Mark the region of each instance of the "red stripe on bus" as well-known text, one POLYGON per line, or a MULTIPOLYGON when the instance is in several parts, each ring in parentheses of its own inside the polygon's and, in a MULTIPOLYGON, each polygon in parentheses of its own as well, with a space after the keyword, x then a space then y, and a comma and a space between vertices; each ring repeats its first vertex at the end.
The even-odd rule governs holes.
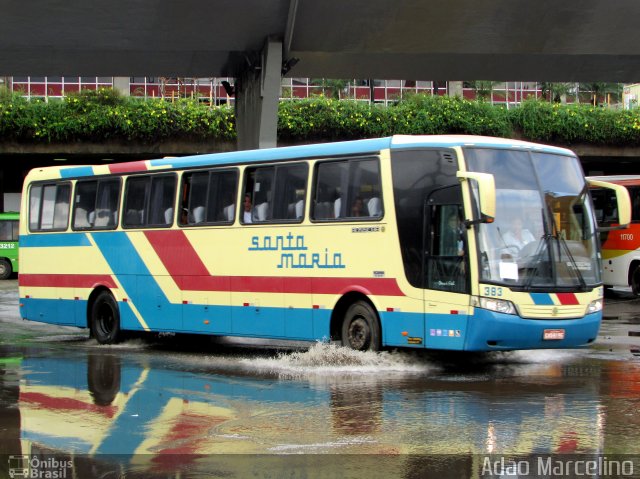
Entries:
POLYGON ((190 275, 191 276, 209 276, 208 270, 195 250, 182 230, 174 230, 170 231, 145 231, 145 235, 171 276, 175 279, 180 276, 190 275))
POLYGON ((561 305, 578 305, 580 304, 578 300, 578 299, 574 293, 557 293, 557 296, 559 300, 561 305))
POLYGON ((99 285, 105 286, 109 288, 116 289, 117 285, 109 275, 93 275, 71 274, 29 274, 23 273, 19 275, 19 286, 41 287, 92 288, 99 285))
POLYGON ((128 173, 132 172, 145 171, 148 169, 145 160, 140 161, 119 163, 109 165, 109 169, 110 173, 114 174, 119 173, 128 173))
POLYGON ((182 291, 219 291, 267 293, 333 294, 340 294, 352 291, 358 291, 370 295, 404 296, 395 279, 391 278, 338 278, 334 277, 324 278, 299 277, 255 276, 212 276, 182 230, 170 231, 146 231, 145 235, 156 253, 174 281, 182 291))
POLYGON ((21 402, 38 405, 42 408, 50 410, 83 411, 87 411, 97 413, 105 416, 109 418, 113 418, 117 412, 117 408, 113 406, 109 406, 105 407, 96 405, 79 400, 70 398, 56 398, 42 393, 28 392, 21 392, 19 398, 21 402))
MULTIPOLYGON (((395 279, 389 278, 334 278, 251 276, 209 276, 181 275, 172 277, 182 291, 238 292, 267 293, 313 294, 343 294, 350 291, 358 291, 368 295, 404 296, 395 279)), ((72 275, 50 274, 20 274, 20 286, 34 287, 91 288, 101 285, 114 289, 118 287, 109 275, 72 275)))
POLYGON ((173 279, 182 291, 200 291, 270 293, 308 294, 342 294, 352 291, 358 291, 367 295, 404 296, 395 279, 379 278, 339 278, 285 277, 263 276, 174 276, 173 279))

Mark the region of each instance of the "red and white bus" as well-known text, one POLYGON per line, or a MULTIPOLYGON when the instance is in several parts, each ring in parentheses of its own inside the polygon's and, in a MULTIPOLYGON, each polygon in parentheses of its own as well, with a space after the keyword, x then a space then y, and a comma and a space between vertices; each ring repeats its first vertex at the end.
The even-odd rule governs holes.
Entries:
POLYGON ((621 228, 617 215, 617 204, 614 192, 610 189, 600 188, 592 188, 592 194, 597 222, 601 230, 601 238, 603 262, 603 280, 605 287, 630 287, 635 295, 640 295, 640 175, 625 175, 621 176, 612 176, 590 177, 589 180, 598 181, 603 181, 623 186, 628 191, 632 207, 631 223, 621 228))

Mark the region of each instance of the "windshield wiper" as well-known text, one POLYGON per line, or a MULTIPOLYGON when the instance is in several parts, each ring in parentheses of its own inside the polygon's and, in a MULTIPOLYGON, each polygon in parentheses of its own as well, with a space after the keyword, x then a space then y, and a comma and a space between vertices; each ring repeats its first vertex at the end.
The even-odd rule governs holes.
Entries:
MULTIPOLYGON (((555 238, 559 244, 563 246, 567 256, 569 259, 579 283, 581 291, 585 291, 588 289, 582 273, 581 273, 573 255, 570 250, 566 241, 563 237, 557 236, 555 238)), ((562 261, 562 256, 563 255, 559 254, 559 260, 562 261)))
MULTIPOLYGON (((548 234, 548 238, 554 238, 559 246, 558 253, 558 262, 562 261, 562 255, 560 247, 564 249, 569 260, 582 291, 586 291, 588 289, 583 276, 579 269, 576 261, 567 244, 565 239, 559 233, 560 231, 556 222, 554 214, 545 198, 544 202, 546 207, 547 214, 548 214, 552 224, 553 230, 556 234, 548 234)), ((553 196, 553 193, 546 191, 545 196, 553 196)))
POLYGON ((540 258, 544 250, 544 246, 548 244, 548 240, 553 236, 546 233, 541 237, 535 252, 532 256, 534 264, 534 267, 527 278, 523 288, 526 291, 530 291, 533 280, 537 275, 541 263, 540 258))

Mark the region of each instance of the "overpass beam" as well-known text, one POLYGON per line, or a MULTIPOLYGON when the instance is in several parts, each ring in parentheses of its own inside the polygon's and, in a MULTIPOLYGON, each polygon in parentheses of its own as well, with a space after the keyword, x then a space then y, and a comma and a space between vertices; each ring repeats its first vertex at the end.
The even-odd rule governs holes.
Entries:
POLYGON ((250 65, 237 76, 235 87, 235 105, 237 140, 238 150, 275 147, 277 142, 277 132, 278 106, 280 94, 282 63, 282 42, 268 37, 260 56, 260 61, 255 65, 250 65))

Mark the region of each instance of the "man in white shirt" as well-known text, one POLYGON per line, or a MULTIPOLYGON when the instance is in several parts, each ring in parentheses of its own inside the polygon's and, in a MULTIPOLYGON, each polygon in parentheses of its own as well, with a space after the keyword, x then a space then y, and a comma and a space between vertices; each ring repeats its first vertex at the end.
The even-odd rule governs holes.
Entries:
POLYGON ((515 246, 521 249, 527 244, 531 242, 535 241, 535 239, 531 232, 527 229, 524 229, 522 220, 520 217, 516 217, 513 221, 511 229, 505 234, 503 239, 507 246, 515 246))

